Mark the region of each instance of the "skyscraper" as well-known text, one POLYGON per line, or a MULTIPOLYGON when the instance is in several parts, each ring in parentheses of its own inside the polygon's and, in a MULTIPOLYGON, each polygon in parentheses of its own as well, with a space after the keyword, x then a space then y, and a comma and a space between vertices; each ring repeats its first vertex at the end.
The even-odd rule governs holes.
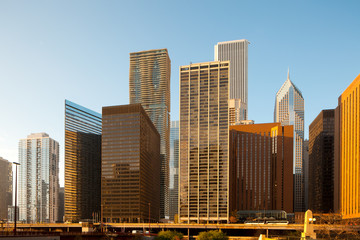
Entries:
POLYGON ((59 181, 59 146, 58 142, 50 138, 48 134, 44 133, 33 133, 26 138, 19 141, 19 157, 20 167, 19 190, 18 194, 19 198, 19 220, 29 223, 42 222, 48 222, 52 223, 58 220, 58 203, 59 181))
MULTIPOLYGON (((249 41, 242 39, 243 40, 238 40, 222 42, 217 43, 214 48, 215 61, 230 61, 230 68, 229 99, 235 101, 234 107, 236 107, 235 111, 241 119, 238 120, 247 120, 248 112, 248 51, 248 47, 249 41)), ((235 125, 232 122, 231 125, 235 125)))
POLYGON ((179 169, 179 218, 180 222, 227 222, 229 214, 228 212, 229 154, 229 109, 228 105, 229 95, 229 61, 215 61, 213 62, 198 63, 180 67, 180 146, 179 169))
POLYGON ((131 104, 129 105, 103 107, 102 112, 103 119, 102 124, 102 181, 101 195, 102 213, 103 219, 107 222, 146 222, 150 221, 155 222, 159 222, 160 204, 160 136, 155 127, 141 105, 142 104, 131 104))
POLYGON ((8 219, 8 207, 11 207, 12 205, 13 180, 12 163, 1 157, 0 158, 0 220, 8 219))
POLYGON ((152 50, 130 53, 129 87, 130 104, 141 103, 146 112, 157 129, 160 135, 161 142, 160 146, 161 160, 161 177, 160 184, 161 188, 160 197, 160 215, 163 219, 168 213, 169 201, 168 203, 169 173, 169 156, 170 118, 170 82, 171 64, 167 49, 155 49, 157 50, 152 50))
POLYGON ((170 195, 169 200, 169 214, 170 220, 174 220, 174 215, 178 213, 178 193, 179 187, 178 189, 179 171, 179 121, 171 121, 170 134, 170 174, 169 195, 170 195))
POLYGON ((101 123, 101 114, 100 114, 65 99, 65 200, 65 221, 78 222, 84 219, 91 219, 95 213, 100 213, 101 191, 101 123))
POLYGON ((360 130, 359 116, 360 112, 360 96, 359 92, 360 86, 360 73, 340 96, 338 100, 338 106, 335 113, 335 173, 335 188, 334 186, 335 197, 334 201, 336 210, 340 210, 343 218, 360 218, 360 130), (341 199, 337 199, 339 195, 341 199))
POLYGON ((322 110, 320 113, 309 126, 309 204, 309 208, 314 212, 334 212, 334 139, 335 129, 334 116, 335 111, 332 109, 330 110, 322 110))
POLYGON ((283 126, 279 123, 266 123, 264 124, 257 124, 230 126, 230 149, 230 171, 229 192, 230 212, 242 210, 283 210, 287 212, 293 212, 293 176, 292 172, 293 158, 293 126, 283 126))
POLYGON ((304 130, 304 99, 300 90, 291 82, 289 72, 287 79, 282 86, 276 95, 275 103, 274 118, 274 122, 280 122, 283 126, 290 125, 294 125, 294 150, 293 161, 294 187, 294 212, 300 212, 304 211, 304 182, 303 159, 303 152, 304 130))

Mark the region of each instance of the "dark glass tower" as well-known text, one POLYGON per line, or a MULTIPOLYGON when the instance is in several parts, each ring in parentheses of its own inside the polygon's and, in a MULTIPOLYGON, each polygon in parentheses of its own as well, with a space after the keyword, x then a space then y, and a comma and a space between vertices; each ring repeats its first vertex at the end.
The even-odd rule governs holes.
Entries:
POLYGON ((100 214, 101 188, 101 128, 102 120, 100 114, 65 99, 65 201, 65 220, 70 221, 77 222, 83 219, 92 219, 94 214, 100 214))
POLYGON ((160 136, 155 127, 140 104, 132 104, 128 105, 103 107, 102 112, 103 116, 102 161, 102 187, 101 199, 103 218, 106 222, 148 222, 150 213, 150 221, 155 222, 159 222, 160 204, 160 136))

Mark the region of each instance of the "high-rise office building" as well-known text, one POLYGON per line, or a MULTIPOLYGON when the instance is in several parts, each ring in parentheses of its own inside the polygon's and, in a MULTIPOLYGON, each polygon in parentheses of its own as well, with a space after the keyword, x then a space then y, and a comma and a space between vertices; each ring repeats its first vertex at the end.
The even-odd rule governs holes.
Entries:
POLYGON ((59 146, 58 142, 49 137, 49 135, 45 133, 34 133, 19 141, 19 161, 20 165, 19 190, 18 194, 19 204, 19 220, 29 223, 48 222, 52 223, 58 221, 58 203, 59 181, 59 146))
POLYGON ((170 173, 169 196, 170 196, 169 201, 169 214, 170 220, 174 220, 174 216, 178 213, 178 190, 179 190, 178 186, 179 174, 178 175, 179 169, 179 121, 171 121, 170 134, 170 173))
POLYGON ((224 222, 228 221, 229 213, 228 209, 229 151, 229 110, 228 106, 229 94, 229 61, 216 61, 212 62, 198 63, 180 67, 180 146, 179 169, 179 218, 180 222, 224 222))
POLYGON ((64 207, 65 203, 64 205, 64 194, 65 192, 64 187, 60 187, 59 190, 58 200, 59 204, 58 211, 58 222, 63 222, 64 220, 64 211, 65 213, 64 207))
POLYGON ((303 148, 304 149, 303 153, 303 157, 304 175, 304 204, 305 210, 308 210, 309 208, 309 140, 305 138, 303 148))
POLYGON ((0 220, 3 220, 8 219, 8 208, 12 206, 13 178, 12 163, 1 157, 0 158, 0 220))
POLYGON ((152 50, 130 53, 129 87, 130 104, 141 103, 143 107, 160 134, 161 142, 160 148, 161 158, 161 180, 160 184, 161 188, 160 197, 160 214, 161 218, 168 216, 169 204, 168 192, 169 184, 169 155, 170 143, 169 139, 170 135, 170 82, 171 64, 167 49, 155 49, 157 50, 152 50))
POLYGON ((303 160, 303 152, 304 130, 304 99, 300 90, 291 82, 289 72, 287 79, 279 90, 276 95, 275 103, 274 118, 274 122, 280 122, 283 126, 290 125, 294 125, 294 147, 293 156, 294 192, 294 212, 303 212, 305 207, 304 202, 304 183, 303 160))
POLYGON ((323 110, 314 120, 309 127, 309 204, 309 208, 314 212, 320 212, 325 213, 334 211, 334 152, 335 116, 335 110, 331 109, 332 110, 323 110))
POLYGON ((334 193, 335 210, 340 210, 343 218, 360 218, 360 139, 360 124, 359 120, 360 108, 360 96, 359 92, 360 86, 360 73, 355 79, 340 96, 338 100, 338 106, 335 111, 335 182, 334 193))
POLYGON ((283 210, 287 212, 293 212, 293 176, 292 172, 293 164, 293 126, 283 126, 279 123, 267 123, 259 124, 230 126, 230 149, 230 165, 229 196, 230 212, 242 210, 283 210))
MULTIPOLYGON (((249 41, 242 39, 243 40, 238 40, 222 42, 217 43, 214 48, 215 61, 230 61, 230 68, 229 99, 235 101, 234 103, 235 111, 239 117, 238 121, 243 120, 247 120, 248 112, 248 51, 248 47, 249 41)), ((230 125, 235 125, 232 121, 230 125)))
POLYGON ((100 205, 101 199, 101 131, 102 125, 101 114, 98 113, 67 100, 65 100, 65 200, 65 221, 78 222, 84 219, 92 219, 95 213, 100 213, 101 209, 100 205))
POLYGON ((155 222, 159 221, 160 205, 160 136, 154 125, 144 110, 141 104, 132 104, 128 105, 103 107, 102 112, 102 163, 101 174, 102 180, 101 197, 102 213, 103 219, 107 222, 148 222, 150 213, 150 221, 155 222))

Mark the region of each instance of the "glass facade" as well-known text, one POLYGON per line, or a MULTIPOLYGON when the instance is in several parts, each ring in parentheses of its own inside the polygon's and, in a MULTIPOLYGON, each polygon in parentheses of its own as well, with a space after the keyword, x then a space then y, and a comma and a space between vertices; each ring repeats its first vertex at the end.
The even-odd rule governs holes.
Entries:
POLYGON ((102 180, 101 197, 101 201, 103 221, 119 223, 122 222, 149 222, 149 209, 150 211, 150 221, 155 222, 159 222, 160 204, 160 136, 155 127, 140 104, 132 104, 120 106, 103 107, 102 114, 103 118, 102 127, 102 163, 101 174, 102 180))
POLYGON ((101 114, 95 112, 65 99, 65 194, 64 198, 65 208, 65 221, 78 222, 84 219, 92 219, 95 214, 100 214, 101 189, 101 129, 102 125, 101 114))
POLYGON ((294 212, 303 212, 305 209, 305 198, 304 193, 305 189, 304 176, 303 151, 304 133, 304 99, 301 92, 290 80, 290 77, 288 73, 288 78, 277 93, 276 95, 274 115, 274 122, 280 122, 283 126, 290 125, 294 125, 294 145, 293 156, 294 192, 294 212))
POLYGON ((18 196, 19 202, 19 220, 28 223, 52 223, 58 220, 58 203, 59 181, 59 143, 50 138, 48 134, 44 133, 30 134, 26 139, 21 139, 19 143, 19 161, 20 165, 19 188, 18 196))
POLYGON ((169 209, 169 214, 170 220, 174 220, 174 216, 178 213, 178 184, 179 176, 178 172, 179 166, 179 121, 171 121, 170 134, 170 185, 169 192, 170 196, 169 209))
POLYGON ((12 205, 13 182, 13 178, 12 163, 0 157, 0 221, 3 220, 8 219, 8 207, 11 207, 12 205))
POLYGON ((209 62, 189 65, 180 67, 180 147, 179 170, 179 213, 181 222, 226 222, 228 219, 228 170, 229 160, 228 156, 229 126, 229 110, 228 106, 229 92, 229 61, 222 62, 209 62))
POLYGON ((162 219, 169 214, 169 192, 169 169, 170 145, 170 88, 170 82, 171 64, 167 49, 155 49, 157 50, 152 50, 130 53, 129 89, 130 104, 141 103, 143 107, 160 134, 161 142, 160 148, 161 156, 161 176, 160 209, 160 214, 162 219))

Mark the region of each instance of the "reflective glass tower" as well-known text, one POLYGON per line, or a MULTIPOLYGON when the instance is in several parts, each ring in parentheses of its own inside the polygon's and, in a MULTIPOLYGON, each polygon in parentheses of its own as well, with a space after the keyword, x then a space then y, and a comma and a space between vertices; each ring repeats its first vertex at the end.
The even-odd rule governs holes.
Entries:
POLYGON ((170 184, 169 193, 170 197, 169 206, 169 214, 170 220, 174 220, 174 215, 178 213, 178 183, 179 177, 178 179, 179 159, 179 121, 171 121, 170 136, 170 184))
POLYGON ((229 109, 228 105, 229 83, 229 61, 222 61, 193 64, 180 67, 180 146, 179 169, 179 212, 180 222, 228 222, 229 149, 229 109))
POLYGON ((168 203, 169 171, 169 156, 170 118, 170 80, 171 64, 167 49, 155 49, 157 50, 152 50, 130 53, 129 87, 130 104, 141 103, 143 107, 160 134, 161 143, 160 147, 161 159, 161 178, 160 183, 161 187, 160 198, 160 217, 163 218, 168 214, 169 201, 168 203))
POLYGON ((283 126, 290 125, 294 125, 294 141, 293 160, 294 188, 294 212, 300 212, 304 211, 304 179, 303 156, 304 128, 304 99, 300 90, 290 81, 290 77, 289 72, 287 79, 282 86, 276 95, 275 103, 274 116, 274 122, 280 122, 283 126))
POLYGON ((59 146, 58 142, 50 138, 48 134, 44 133, 37 133, 29 135, 26 139, 21 139, 19 143, 19 159, 20 165, 19 188, 18 196, 19 202, 19 220, 29 223, 43 222, 48 223, 54 223, 58 218, 58 203, 59 181, 59 146))
POLYGON ((229 98, 233 101, 231 107, 236 114, 235 116, 237 116, 236 121, 230 121, 230 125, 236 125, 242 120, 247 120, 248 110, 247 108, 248 104, 248 48, 249 42, 245 39, 241 39, 243 40, 238 40, 222 42, 217 43, 214 48, 215 61, 230 61, 230 69, 229 98))
POLYGON ((64 198, 65 210, 65 221, 78 222, 83 219, 92 219, 95 214, 100 214, 101 189, 101 134, 102 122, 100 114, 65 99, 65 194, 64 198))

